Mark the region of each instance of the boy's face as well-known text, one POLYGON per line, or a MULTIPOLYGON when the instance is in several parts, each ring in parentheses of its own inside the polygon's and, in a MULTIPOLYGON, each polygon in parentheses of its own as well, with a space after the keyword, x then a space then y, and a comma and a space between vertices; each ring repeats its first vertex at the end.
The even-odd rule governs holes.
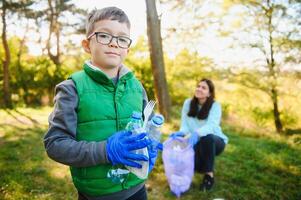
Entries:
MULTIPOLYGON (((123 61, 128 53, 128 48, 121 48, 117 43, 117 38, 113 38, 109 44, 102 44, 97 41, 95 33, 89 40, 83 40, 82 45, 86 52, 91 54, 91 58, 92 64, 98 67, 106 69, 111 69, 120 66, 123 61)), ((121 23, 115 20, 102 20, 94 23, 94 29, 92 33, 99 32, 105 33, 115 36, 124 36, 129 38, 130 32, 129 28, 127 27, 126 23, 121 23)))

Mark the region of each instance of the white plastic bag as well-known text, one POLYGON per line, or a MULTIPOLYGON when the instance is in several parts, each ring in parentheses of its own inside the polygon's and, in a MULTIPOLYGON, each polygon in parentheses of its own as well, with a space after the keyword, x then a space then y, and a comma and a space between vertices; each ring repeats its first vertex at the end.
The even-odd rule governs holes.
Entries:
POLYGON ((187 191, 190 187, 194 173, 194 151, 192 147, 185 138, 170 138, 164 142, 163 151, 162 155, 163 159, 165 173, 171 190, 177 197, 180 197, 181 193, 187 191))

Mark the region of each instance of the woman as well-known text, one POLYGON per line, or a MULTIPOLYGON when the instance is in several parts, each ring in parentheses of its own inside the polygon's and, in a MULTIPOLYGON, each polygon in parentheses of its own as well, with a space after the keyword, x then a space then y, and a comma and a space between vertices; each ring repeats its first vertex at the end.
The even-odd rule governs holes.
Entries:
POLYGON ((200 189, 204 191, 211 189, 214 183, 214 157, 222 153, 228 141, 228 137, 224 135, 220 127, 221 115, 221 105, 214 100, 215 96, 215 90, 212 81, 207 79, 202 79, 197 85, 195 92, 194 97, 185 100, 182 111, 180 132, 173 134, 175 136, 190 136, 189 142, 194 146, 195 154, 195 171, 205 174, 200 189))

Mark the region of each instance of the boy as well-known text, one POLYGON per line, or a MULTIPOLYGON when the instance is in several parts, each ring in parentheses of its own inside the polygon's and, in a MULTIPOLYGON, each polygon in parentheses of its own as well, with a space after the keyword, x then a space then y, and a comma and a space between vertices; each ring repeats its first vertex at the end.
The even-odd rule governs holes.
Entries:
POLYGON ((70 166, 73 182, 78 191, 78 199, 106 200, 111 199, 147 199, 144 181, 130 173, 122 183, 114 183, 107 176, 109 170, 115 165, 124 165, 141 168, 141 166, 137 161, 149 162, 151 170, 157 156, 157 150, 149 152, 149 158, 143 155, 130 153, 134 150, 146 147, 152 142, 148 139, 144 138, 145 134, 134 136, 129 132, 123 131, 130 118, 133 111, 142 111, 147 101, 146 93, 140 82, 133 75, 122 63, 129 50, 131 44, 130 33, 130 23, 126 14, 117 7, 108 7, 100 10, 93 10, 88 17, 86 27, 86 39, 81 42, 85 51, 91 55, 91 60, 84 63, 83 70, 72 74, 68 80, 64 81, 56 86, 55 107, 49 118, 49 128, 44 139, 45 148, 49 157, 56 161, 70 166))

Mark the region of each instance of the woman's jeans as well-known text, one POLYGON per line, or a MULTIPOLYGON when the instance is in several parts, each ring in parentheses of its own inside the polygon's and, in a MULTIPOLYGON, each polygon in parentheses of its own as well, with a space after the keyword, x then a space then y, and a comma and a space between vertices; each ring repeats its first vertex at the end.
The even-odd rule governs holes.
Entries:
POLYGON ((199 142, 194 146, 195 154, 195 171, 199 172, 200 173, 213 172, 214 170, 214 164, 215 156, 216 156, 222 153, 225 147, 225 144, 222 138, 219 137, 212 134, 208 135, 200 138, 199 142))

